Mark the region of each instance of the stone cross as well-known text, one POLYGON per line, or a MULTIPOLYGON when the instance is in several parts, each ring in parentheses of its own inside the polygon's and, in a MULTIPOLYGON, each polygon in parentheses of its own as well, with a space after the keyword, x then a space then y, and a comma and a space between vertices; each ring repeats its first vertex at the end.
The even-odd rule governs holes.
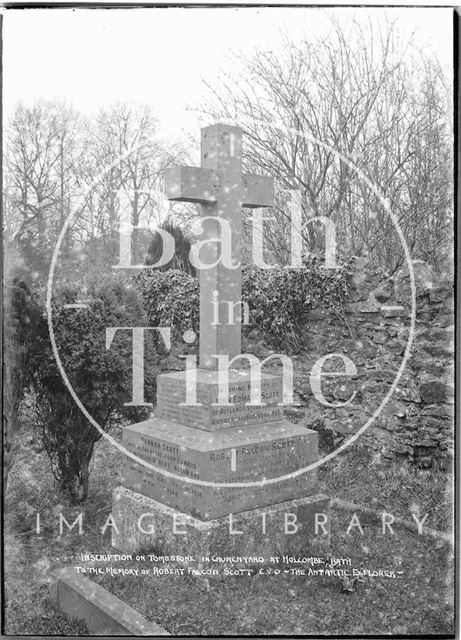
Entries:
POLYGON ((218 360, 214 355, 228 355, 230 359, 241 353, 241 261, 242 229, 241 208, 271 207, 274 203, 274 187, 273 178, 242 174, 242 129, 220 123, 201 129, 201 168, 183 166, 167 169, 165 176, 165 195, 170 200, 198 203, 202 204, 202 216, 213 216, 213 220, 204 221, 201 241, 205 241, 200 250, 200 259, 203 264, 213 264, 221 254, 220 242, 211 242, 212 239, 222 239, 221 226, 216 218, 222 218, 229 223, 232 234, 231 249, 233 269, 227 267, 220 262, 212 268, 199 270, 200 292, 200 368, 218 369, 218 360), (218 309, 218 324, 215 317, 216 304, 218 309), (231 307, 234 313, 233 323, 228 323, 232 316, 231 307))

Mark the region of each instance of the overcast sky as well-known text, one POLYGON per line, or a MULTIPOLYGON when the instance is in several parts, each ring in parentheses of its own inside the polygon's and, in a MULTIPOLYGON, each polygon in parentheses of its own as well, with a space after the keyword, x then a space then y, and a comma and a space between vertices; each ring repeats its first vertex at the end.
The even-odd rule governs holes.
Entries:
POLYGON ((280 28, 290 31, 295 38, 325 31, 328 15, 332 13, 341 19, 350 19, 353 14, 360 19, 371 15, 373 20, 383 19, 385 14, 397 18, 403 34, 416 31, 416 43, 427 51, 434 50, 448 69, 452 63, 452 9, 332 9, 294 8, 184 9, 164 8, 160 9, 72 10, 3 10, 3 60, 4 72, 3 87, 5 121, 9 116, 18 100, 28 103, 39 97, 50 99, 67 99, 78 109, 86 113, 95 112, 101 105, 120 100, 151 104, 162 120, 166 131, 190 131, 196 124, 195 117, 186 111, 186 105, 196 103, 202 94, 201 76, 212 81, 229 63, 225 57, 231 49, 242 50, 249 55, 255 46, 269 46, 276 51, 280 38, 280 28))

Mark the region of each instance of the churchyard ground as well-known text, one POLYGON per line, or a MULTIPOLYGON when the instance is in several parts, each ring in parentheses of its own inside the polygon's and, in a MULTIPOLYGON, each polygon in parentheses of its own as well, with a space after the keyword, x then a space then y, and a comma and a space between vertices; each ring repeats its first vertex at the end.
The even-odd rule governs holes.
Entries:
MULTIPOLYGON (((352 558, 352 566, 391 569, 400 567, 403 573, 398 579, 367 578, 350 592, 343 592, 339 578, 287 575, 221 576, 204 581, 193 576, 105 577, 103 584, 110 591, 173 634, 312 634, 408 633, 450 633, 453 597, 449 587, 453 560, 450 546, 442 540, 424 537, 398 526, 394 527, 395 535, 382 535, 380 520, 358 513, 363 535, 356 526, 346 535, 353 513, 333 509, 330 553, 337 557, 352 558)), ((65 618, 48 601, 48 572, 55 568, 79 563, 81 553, 110 553, 110 526, 103 537, 99 531, 110 511, 112 488, 119 483, 120 454, 105 441, 99 442, 94 460, 89 498, 82 508, 71 507, 56 493, 48 462, 37 437, 24 429, 18 461, 11 473, 6 501, 5 573, 6 577, 6 632, 12 634, 85 634, 85 625, 65 618), (75 530, 59 534, 59 512, 72 524, 80 509, 83 513, 83 531, 81 536, 75 530), (37 511, 41 518, 41 533, 35 533, 37 511)), ((320 469, 321 490, 328 495, 391 513, 412 522, 411 511, 417 507, 429 515, 425 525, 440 530, 449 531, 451 518, 449 487, 446 474, 435 470, 422 470, 404 463, 375 463, 372 454, 356 446, 320 469)))

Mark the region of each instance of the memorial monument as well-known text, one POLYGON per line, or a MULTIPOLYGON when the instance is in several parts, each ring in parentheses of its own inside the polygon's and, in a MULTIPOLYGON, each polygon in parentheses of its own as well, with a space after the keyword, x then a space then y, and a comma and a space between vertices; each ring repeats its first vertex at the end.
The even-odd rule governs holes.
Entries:
POLYGON ((198 368, 158 375, 157 416, 123 429, 124 448, 156 468, 151 469, 126 456, 123 465, 123 486, 114 489, 112 514, 114 523, 112 545, 125 553, 152 548, 170 555, 273 555, 283 551, 300 552, 307 549, 314 536, 329 538, 329 499, 318 493, 317 470, 301 471, 318 459, 318 437, 316 432, 283 419, 284 386, 282 377, 248 368, 249 359, 241 356, 241 269, 240 264, 242 229, 241 207, 269 207, 273 205, 273 182, 271 178, 242 174, 242 131, 236 127, 218 124, 202 129, 201 167, 179 167, 168 170, 165 181, 165 193, 169 199, 202 204, 203 230, 197 255, 206 268, 198 269, 200 284, 200 335, 198 368), (231 251, 226 261, 222 255, 225 245, 218 242, 230 230, 231 251), (255 401, 254 391, 255 370, 261 396, 255 401))

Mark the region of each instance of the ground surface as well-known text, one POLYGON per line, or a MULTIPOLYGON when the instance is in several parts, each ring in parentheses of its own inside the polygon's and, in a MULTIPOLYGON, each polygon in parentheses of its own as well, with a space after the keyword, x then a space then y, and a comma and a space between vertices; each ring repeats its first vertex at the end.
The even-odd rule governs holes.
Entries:
MULTIPOLYGON (((453 561, 449 545, 397 527, 394 536, 381 534, 380 522, 359 514, 363 535, 356 528, 345 534, 353 514, 334 510, 332 521, 331 554, 337 557, 351 557, 353 567, 404 571, 397 579, 368 578, 352 592, 344 594, 338 577, 282 575, 278 576, 228 577, 210 578, 208 586, 193 577, 105 578, 105 587, 174 634, 303 634, 307 635, 379 633, 410 634, 450 633, 452 617, 451 568, 453 561)), ((97 447, 91 481, 90 496, 83 508, 83 531, 59 532, 59 511, 71 524, 81 510, 70 506, 56 492, 47 459, 36 437, 22 434, 19 454, 11 474, 6 497, 5 522, 6 634, 85 634, 84 625, 64 619, 47 601, 49 569, 79 563, 81 553, 110 552, 110 529, 102 536, 100 530, 111 509, 111 490, 119 481, 120 457, 105 441, 97 447), (39 534, 35 531, 37 511, 41 517, 39 534)), ((450 478, 436 471, 419 471, 404 464, 388 466, 364 451, 355 450, 333 460, 320 471, 322 490, 329 495, 386 511, 411 521, 411 512, 428 515, 425 525, 446 530, 450 527, 450 478)))
POLYGON ((382 536, 378 525, 360 517, 364 534, 345 535, 352 515, 336 512, 332 520, 333 532, 331 550, 338 557, 350 557, 355 568, 396 569, 404 572, 396 579, 366 578, 364 583, 358 584, 355 592, 343 593, 338 577, 300 576, 289 575, 209 578, 209 590, 195 578, 178 576, 105 578, 104 586, 151 619, 165 626, 172 634, 215 635, 230 633, 241 635, 301 634, 306 635, 337 634, 341 636, 357 634, 433 634, 450 632, 450 596, 447 586, 447 550, 444 545, 436 546, 433 542, 408 532, 396 530, 395 536, 382 536))

